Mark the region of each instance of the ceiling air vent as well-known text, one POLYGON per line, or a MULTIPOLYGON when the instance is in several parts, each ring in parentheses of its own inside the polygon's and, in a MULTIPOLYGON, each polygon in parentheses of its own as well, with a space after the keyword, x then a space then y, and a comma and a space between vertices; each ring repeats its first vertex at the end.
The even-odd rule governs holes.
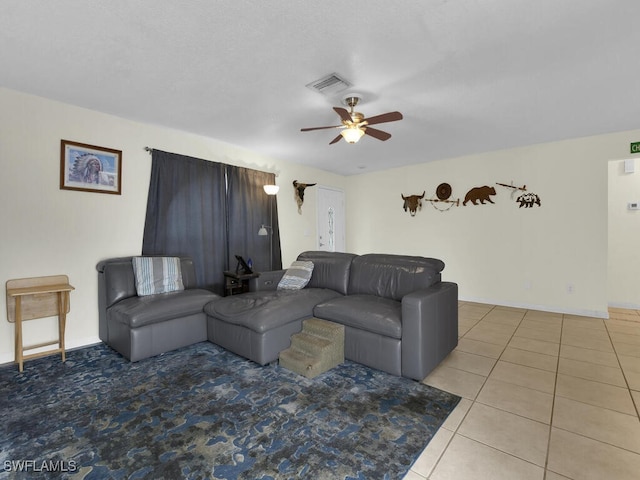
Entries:
POLYGON ((346 89, 353 85, 335 73, 332 73, 322 78, 307 84, 306 87, 325 95, 328 95, 336 93, 346 89))

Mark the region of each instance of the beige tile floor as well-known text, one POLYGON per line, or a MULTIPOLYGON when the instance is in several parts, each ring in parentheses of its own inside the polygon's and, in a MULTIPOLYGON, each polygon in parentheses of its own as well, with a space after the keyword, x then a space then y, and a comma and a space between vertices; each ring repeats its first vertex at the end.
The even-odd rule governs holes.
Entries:
POLYGON ((413 466, 404 480, 529 480, 636 480, 640 477, 640 311, 612 309, 608 320, 465 302, 461 302, 459 310, 459 345, 423 382, 459 395, 462 400, 413 466))

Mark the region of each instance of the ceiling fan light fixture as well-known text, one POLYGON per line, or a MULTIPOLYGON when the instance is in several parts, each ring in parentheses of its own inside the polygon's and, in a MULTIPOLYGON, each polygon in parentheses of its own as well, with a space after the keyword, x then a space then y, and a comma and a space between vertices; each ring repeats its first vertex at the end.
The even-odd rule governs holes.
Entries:
POLYGON ((381 141, 385 141, 391 138, 391 134, 370 126, 404 119, 401 113, 396 111, 386 113, 367 118, 361 113, 355 111, 355 106, 360 102, 361 98, 360 94, 350 93, 343 97, 343 104, 349 106, 350 110, 340 107, 333 107, 333 109, 338 115, 341 121, 342 125, 336 125, 319 127, 303 128, 300 130, 304 132, 315 130, 319 130, 341 128, 340 134, 335 137, 328 145, 332 145, 344 138, 348 143, 353 144, 358 142, 362 136, 366 134, 381 141))
POLYGON ((347 142, 351 144, 357 143, 364 134, 365 132, 361 129, 355 126, 352 126, 341 131, 340 133, 347 142))

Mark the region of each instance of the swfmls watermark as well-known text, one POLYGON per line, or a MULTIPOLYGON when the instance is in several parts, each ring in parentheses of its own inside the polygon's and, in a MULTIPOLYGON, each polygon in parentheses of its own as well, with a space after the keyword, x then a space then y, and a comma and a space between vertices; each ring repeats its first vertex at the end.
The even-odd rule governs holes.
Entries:
POLYGON ((79 467, 75 460, 64 461, 66 460, 4 460, 3 467, 4 472, 22 472, 41 473, 43 472, 70 473, 78 471, 79 467))

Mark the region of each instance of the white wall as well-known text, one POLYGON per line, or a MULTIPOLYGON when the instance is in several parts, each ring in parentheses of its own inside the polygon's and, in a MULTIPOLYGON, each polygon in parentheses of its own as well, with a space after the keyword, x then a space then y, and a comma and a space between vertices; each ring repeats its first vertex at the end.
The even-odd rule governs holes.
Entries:
POLYGON ((607 181, 608 159, 623 157, 629 148, 629 143, 640 138, 640 132, 634 131, 585 138, 475 155, 361 175, 353 179, 349 192, 347 213, 351 232, 348 245, 357 253, 373 251, 431 256, 443 259, 447 263, 442 278, 458 283, 461 299, 602 317, 607 317, 607 275, 616 276, 626 265, 619 265, 610 272, 607 268, 607 181), (493 199, 495 204, 459 206, 445 212, 437 212, 430 202, 424 202, 422 210, 413 218, 403 211, 401 194, 419 194, 426 190, 426 198, 436 198, 435 189, 442 182, 450 183, 453 190, 452 198, 463 199, 470 188, 485 185, 494 186, 497 194, 493 199), (497 186, 495 182, 527 186, 528 191, 538 194, 541 199, 542 207, 522 208, 511 198, 509 189, 497 186), (573 286, 573 294, 567 291, 568 284, 573 286))
MULTIPOLYGON (((620 211, 625 221, 608 229, 608 179, 616 163, 608 160, 628 157, 629 142, 640 140, 640 130, 604 135, 445 160, 345 178, 322 171, 269 158, 207 138, 127 120, 0 88, 0 280, 67 273, 76 289, 72 294, 66 339, 69 348, 98 341, 97 278, 95 266, 100 259, 140 253, 151 162, 145 146, 221 162, 275 172, 281 189, 277 197, 284 265, 290 264, 302 250, 316 249, 316 188, 307 188, 301 216, 293 199, 293 179, 345 190, 347 209, 347 251, 358 253, 379 252, 432 256, 445 260, 444 279, 459 283, 462 299, 605 317, 608 299, 622 305, 640 305, 636 279, 639 261, 632 257, 634 239, 638 238, 638 214, 620 211), (123 150, 123 183, 121 196, 59 190, 60 140, 64 139, 123 150), (413 219, 403 211, 400 195, 427 192, 427 198, 435 198, 435 188, 444 181, 453 187, 453 197, 462 199, 473 186, 495 185, 494 205, 455 207, 447 212, 437 212, 428 201, 413 219), (543 206, 520 210, 507 189, 494 184, 513 182, 539 195, 543 206), (607 263, 608 237, 615 252, 630 252, 607 263), (618 247, 616 242, 627 236, 628 244, 618 247), (568 283, 574 285, 574 293, 566 293, 568 283)), ((27 344, 55 338, 55 318, 26 322, 27 344)), ((13 325, 0 320, 0 363, 13 360, 13 325)), ((640 190, 635 183, 622 198, 611 203, 626 202, 640 190)), ((0 294, 0 311, 6 311, 5 296, 0 294)), ((640 173, 620 180, 638 181, 640 173)))
MULTIPOLYGON (((345 181, 343 177, 261 156, 211 139, 164 128, 143 124, 0 88, 0 281, 3 286, 9 279, 48 275, 67 274, 76 290, 72 292, 66 339, 69 347, 98 342, 97 282, 96 263, 103 258, 140 254, 152 157, 144 150, 145 146, 205 159, 278 173, 277 182, 282 187, 277 197, 282 241, 283 265, 289 265, 301 251, 316 248, 315 189, 307 189, 302 215, 298 214, 293 195, 292 181, 318 182, 343 189, 345 181), (123 150, 122 196, 59 190, 61 139, 123 150)), ((25 322, 25 344, 34 344, 56 338, 56 318, 25 322)), ((0 314, 0 363, 14 360, 14 327, 0 314)), ((5 294, 0 296, 0 312, 6 312, 5 294)))
POLYGON ((609 222, 608 229, 609 233, 608 242, 608 278, 609 282, 608 299, 611 306, 626 308, 640 309, 640 210, 628 210, 628 203, 633 202, 640 203, 640 161, 629 154, 635 169, 634 173, 625 173, 624 160, 613 160, 608 163, 609 193, 608 214, 609 222))

